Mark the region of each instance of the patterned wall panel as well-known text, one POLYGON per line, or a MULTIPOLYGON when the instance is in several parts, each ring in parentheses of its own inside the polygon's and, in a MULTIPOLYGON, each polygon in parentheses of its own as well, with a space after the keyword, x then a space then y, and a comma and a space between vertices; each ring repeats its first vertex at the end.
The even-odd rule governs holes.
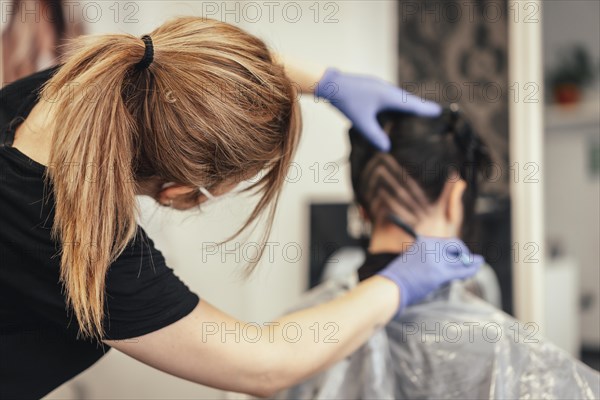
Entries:
POLYGON ((509 182, 511 172, 508 166, 508 101, 519 94, 516 88, 509 88, 507 69, 507 44, 508 40, 507 23, 511 14, 507 8, 507 0, 399 0, 398 5, 399 16, 398 51, 398 83, 408 91, 443 104, 455 102, 466 112, 475 128, 488 144, 494 164, 483 187, 485 201, 480 201, 477 213, 472 236, 465 239, 473 250, 483 255, 496 272, 501 286, 503 310, 512 313, 512 277, 509 182))
POLYGON ((490 171, 490 181, 487 186, 489 192, 508 194, 508 100, 510 96, 507 75, 507 0, 435 0, 401 0, 399 4, 399 25, 398 48, 399 65, 398 80, 404 88, 423 97, 443 103, 456 102, 466 111, 475 127, 489 145, 494 161, 502 169, 502 177, 490 171))

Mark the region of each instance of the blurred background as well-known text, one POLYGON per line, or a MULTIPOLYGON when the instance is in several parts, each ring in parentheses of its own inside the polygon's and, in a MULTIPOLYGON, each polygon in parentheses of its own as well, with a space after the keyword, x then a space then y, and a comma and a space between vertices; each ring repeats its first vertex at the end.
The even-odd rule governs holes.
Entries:
MULTIPOLYGON (((63 40, 82 34, 121 32, 139 36, 148 33, 170 17, 182 15, 207 16, 242 27, 266 41, 272 49, 300 64, 334 66, 346 71, 379 76, 421 96, 443 103, 459 102, 493 151, 494 165, 477 206, 476 237, 467 242, 485 257, 498 275, 504 311, 538 324, 543 335, 598 370, 600 363, 600 89, 598 76, 600 67, 600 2, 556 0, 537 2, 499 0, 457 1, 174 1, 35 1, 1 0, 2 52, 2 85, 55 63, 63 40), (515 140, 514 123, 525 113, 525 121, 541 121, 541 131, 531 133, 538 141, 515 140), (514 79, 533 65, 514 48, 539 60, 540 72, 530 80, 514 79), (526 24, 539 32, 539 40, 513 35, 526 24), (529 240, 523 236, 522 232, 534 232, 529 240), (536 303, 531 312, 521 311, 536 303)), ((342 247, 359 245, 359 223, 353 210, 348 161, 347 121, 329 106, 306 95, 301 98, 304 123, 303 138, 280 201, 279 209, 265 255, 255 273, 247 280, 242 273, 245 264, 255 256, 262 229, 225 244, 218 243, 236 230, 252 208, 252 199, 230 198, 212 205, 203 212, 182 213, 160 207, 147 199, 141 199, 141 222, 178 275, 202 298, 243 320, 261 323, 275 318, 296 302, 303 292, 320 281, 326 259, 342 247)), ((168 376, 113 350, 90 369, 50 394, 47 398, 104 398, 226 398, 239 397, 168 376)))

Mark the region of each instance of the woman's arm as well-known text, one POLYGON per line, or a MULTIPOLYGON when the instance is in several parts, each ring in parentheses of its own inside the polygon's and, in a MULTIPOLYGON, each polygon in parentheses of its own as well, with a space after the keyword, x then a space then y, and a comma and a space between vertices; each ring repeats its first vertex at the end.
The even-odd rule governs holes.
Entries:
POLYGON ((290 314, 269 323, 259 324, 241 322, 215 308, 205 301, 201 301, 192 313, 175 323, 152 333, 133 339, 118 341, 106 340, 107 344, 145 363, 170 374, 205 385, 226 390, 246 393, 258 396, 269 396, 282 389, 290 386, 327 367, 350 354, 370 337, 375 329, 387 323, 397 310, 400 299, 398 286, 392 281, 376 275, 361 283, 351 291, 329 302, 290 314))
POLYGON ((263 396, 267 396, 292 385, 348 355, 367 340, 376 328, 385 324, 399 310, 422 299, 429 293, 454 279, 465 279, 475 274, 484 260, 480 256, 471 254, 464 242, 453 238, 429 238, 419 236, 410 248, 394 260, 376 276, 367 279, 345 294, 329 302, 290 314, 269 324, 243 323, 225 314, 203 301, 187 316, 166 327, 140 337, 123 341, 105 341, 111 346, 147 364, 179 377, 217 388, 263 396), (331 332, 332 327, 335 332, 334 337, 326 336, 324 331, 331 332))

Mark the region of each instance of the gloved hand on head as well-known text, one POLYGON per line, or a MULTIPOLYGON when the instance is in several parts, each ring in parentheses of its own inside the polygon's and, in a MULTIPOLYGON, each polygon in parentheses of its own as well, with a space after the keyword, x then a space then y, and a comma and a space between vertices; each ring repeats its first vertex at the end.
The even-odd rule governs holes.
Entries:
POLYGON ((390 140, 377 121, 377 114, 383 111, 401 111, 425 117, 435 117, 441 114, 442 108, 437 103, 425 100, 382 80, 367 76, 346 74, 332 68, 328 68, 318 84, 314 95, 330 101, 332 105, 342 112, 365 137, 369 141, 380 150, 387 152, 390 148, 390 140))

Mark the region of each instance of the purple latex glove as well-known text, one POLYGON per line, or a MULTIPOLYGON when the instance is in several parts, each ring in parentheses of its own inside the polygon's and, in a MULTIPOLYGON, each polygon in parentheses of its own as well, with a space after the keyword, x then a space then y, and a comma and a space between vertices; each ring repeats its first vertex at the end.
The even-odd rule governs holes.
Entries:
POLYGON ((430 293, 453 280, 468 278, 475 274, 484 261, 483 257, 471 253, 462 240, 455 238, 440 238, 419 236, 407 251, 403 253, 377 274, 391 280, 399 286, 401 293, 401 300, 398 313, 402 312, 406 306, 419 302, 430 293))
POLYGON ((315 96, 328 100, 349 119, 352 123, 374 146, 383 151, 389 151, 390 143, 388 135, 383 131, 376 118, 379 112, 387 110, 394 110, 412 113, 420 116, 433 117, 440 115, 442 108, 436 103, 424 100, 380 79, 366 76, 346 74, 332 68, 328 68, 316 87, 315 96))

